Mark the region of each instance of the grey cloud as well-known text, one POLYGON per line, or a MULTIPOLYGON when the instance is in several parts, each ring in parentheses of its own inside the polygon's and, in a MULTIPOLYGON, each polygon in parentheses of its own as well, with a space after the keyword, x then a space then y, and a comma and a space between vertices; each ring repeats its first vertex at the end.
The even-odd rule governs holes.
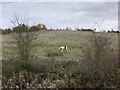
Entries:
POLYGON ((72 13, 70 14, 69 14, 68 18, 67 18, 64 20, 62 21, 65 23, 70 23, 74 22, 76 23, 80 23, 81 20, 83 23, 87 23, 97 20, 101 19, 102 20, 110 20, 108 19, 113 20, 117 20, 117 14, 118 16, 117 11, 117 3, 112 3, 114 2, 108 3, 92 3, 88 2, 90 3, 81 3, 73 4, 73 6, 69 8, 69 13, 72 13))
POLYGON ((77 4, 77 6, 70 8, 70 10, 71 12, 78 13, 82 11, 86 12, 88 14, 93 14, 91 15, 96 14, 97 14, 106 13, 104 14, 108 13, 112 13, 117 12, 117 7, 118 9, 117 4, 118 3, 112 2, 108 2, 104 3, 98 2, 100 3, 96 2, 98 3, 94 3, 88 2, 90 3, 81 3, 77 4))

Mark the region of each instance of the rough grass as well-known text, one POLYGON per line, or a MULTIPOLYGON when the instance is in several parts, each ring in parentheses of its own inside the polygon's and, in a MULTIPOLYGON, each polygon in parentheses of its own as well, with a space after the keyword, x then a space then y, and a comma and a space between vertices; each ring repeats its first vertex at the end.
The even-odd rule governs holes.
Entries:
POLYGON ((62 57, 55 57, 59 59, 60 58, 64 59, 69 58, 77 58, 82 56, 83 52, 83 51, 87 45, 88 35, 91 33, 83 32, 65 31, 47 31, 49 32, 45 32, 44 34, 39 35, 39 37, 37 41, 38 42, 37 46, 38 44, 37 50, 39 55, 43 56, 46 55, 47 52, 50 51, 55 51, 57 52, 60 46, 67 46, 68 48, 68 52, 62 57))
MULTIPOLYGON (((37 56, 44 58, 50 58, 46 55, 50 52, 55 51, 53 52, 58 52, 58 50, 60 46, 66 46, 68 47, 68 51, 62 56, 59 57, 59 55, 53 58, 60 59, 75 59, 82 58, 83 55, 85 50, 86 50, 86 46, 87 48, 89 44, 88 41, 89 37, 92 33, 93 32, 71 31, 43 31, 45 32, 40 32, 36 41, 33 42, 36 43, 32 46, 35 47, 35 52, 37 53, 33 53, 37 56)), ((2 46, 3 52, 3 56, 9 56, 6 54, 11 54, 11 55, 15 53, 14 50, 15 52, 14 44, 10 43, 12 42, 13 42, 13 41, 10 34, 5 34, 7 35, 2 35, 2 40, 3 48, 2 46), (11 48, 6 48, 9 47, 11 48)), ((117 33, 109 33, 108 32, 109 36, 113 42, 113 46, 116 48, 118 44, 118 37, 117 33)))
MULTIPOLYGON (((117 60, 117 54, 118 38, 118 34, 112 33, 109 34, 109 39, 112 40, 112 48, 113 48, 117 49, 115 53, 109 51, 110 54, 105 54, 110 56, 106 59, 105 57, 100 60, 102 66, 106 66, 104 67, 91 67, 95 65, 97 65, 94 58, 94 49, 96 49, 96 47, 91 46, 92 42, 88 41, 89 39, 90 41, 90 35, 93 33, 91 32, 71 31, 44 31, 46 32, 41 32, 38 36, 38 38, 32 43, 32 47, 35 47, 34 51, 32 51, 33 55, 38 56, 34 58, 31 56, 32 57, 31 61, 27 63, 20 60, 16 60, 19 58, 15 58, 17 49, 13 43, 13 39, 12 39, 10 34, 4 35, 2 41, 3 45, 2 49, 3 51, 3 55, 6 59, 7 60, 3 60, 3 76, 6 76, 6 75, 11 77, 12 73, 14 72, 18 73, 22 71, 26 68, 22 68, 24 64, 22 63, 26 63, 27 68, 26 71, 29 67, 31 73, 35 74, 37 73, 41 74, 42 73, 46 75, 47 74, 48 75, 47 80, 50 80, 51 83, 49 85, 49 81, 44 80, 42 80, 47 82, 45 83, 48 83, 48 88, 52 84, 57 85, 53 87, 78 87, 85 88, 89 87, 92 88, 101 87, 116 88, 117 86, 117 82, 118 78, 117 73, 118 69, 117 68, 116 63, 113 62, 117 60), (69 51, 60 53, 57 49, 61 46, 67 46, 69 51), (69 79, 65 81, 63 81, 63 83, 60 82, 60 84, 56 83, 55 82, 55 81, 65 80, 63 76, 64 76, 65 73, 65 76, 69 77, 69 79), (59 85, 62 84, 64 86, 59 85), (103 70, 100 69, 103 68, 103 70)), ((4 81, 4 77, 3 78, 3 87, 5 86, 4 81)), ((92 44, 97 43, 95 42, 99 40, 99 36, 96 41, 92 44)), ((35 78, 35 80, 40 81, 39 78, 35 78)), ((44 88, 44 87, 43 83, 39 84, 44 88)), ((45 77, 39 77, 43 79, 45 77)), ((38 85, 37 81, 35 85, 38 85)), ((107 45, 110 46, 109 42, 107 45)), ((6 80, 8 83, 9 79, 8 77, 8 81, 6 80)), ((14 84, 14 80, 12 83, 14 84)), ((9 86, 9 85, 10 84, 6 85, 9 86)), ((92 41, 95 39, 91 40, 92 41)))

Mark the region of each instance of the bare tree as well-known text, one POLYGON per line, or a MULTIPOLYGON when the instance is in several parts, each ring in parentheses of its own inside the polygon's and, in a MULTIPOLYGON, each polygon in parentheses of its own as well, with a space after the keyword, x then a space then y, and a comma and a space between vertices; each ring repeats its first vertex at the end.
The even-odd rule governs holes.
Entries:
POLYGON ((37 30, 36 30, 37 28, 36 27, 32 27, 29 25, 28 24, 29 19, 28 18, 22 19, 18 18, 20 17, 15 16, 13 21, 12 22, 13 26, 14 24, 13 30, 14 34, 13 32, 12 36, 15 41, 15 43, 17 47, 19 58, 21 61, 22 59, 21 67, 28 70, 30 69, 30 63, 29 65, 31 57, 33 54, 31 53, 33 48, 31 47, 33 47, 32 44, 34 43, 32 43, 36 38, 38 34, 37 30))

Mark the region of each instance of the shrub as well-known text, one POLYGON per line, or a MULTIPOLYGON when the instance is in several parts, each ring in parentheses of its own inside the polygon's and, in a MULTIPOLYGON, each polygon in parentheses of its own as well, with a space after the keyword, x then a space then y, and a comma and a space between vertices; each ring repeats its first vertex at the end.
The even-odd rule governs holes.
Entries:
MULTIPOLYGON (((32 46, 33 42, 36 38, 38 34, 39 33, 35 31, 33 32, 29 32, 29 27, 28 26, 24 24, 21 24, 13 28, 13 31, 16 32, 12 34, 12 36, 15 42, 15 44, 17 48, 16 53, 17 53, 19 57, 18 56, 19 60, 23 60, 22 61, 20 61, 24 63, 21 63, 21 67, 27 70, 30 70, 31 64, 30 66, 31 56, 33 56, 33 47, 32 46)), ((33 28, 30 28, 31 31, 32 29, 35 30, 33 28)))
POLYGON ((87 86, 87 83, 92 82, 93 87, 106 87, 104 88, 110 87, 110 88, 112 87, 117 88, 118 86, 118 82, 117 69, 118 71, 117 65, 118 55, 115 50, 111 47, 112 43, 108 36, 106 35, 108 34, 102 33, 93 33, 90 39, 89 45, 88 48, 85 53, 84 60, 82 62, 82 77, 84 77, 84 82, 86 82, 85 87, 90 87, 89 86, 89 85, 87 86))

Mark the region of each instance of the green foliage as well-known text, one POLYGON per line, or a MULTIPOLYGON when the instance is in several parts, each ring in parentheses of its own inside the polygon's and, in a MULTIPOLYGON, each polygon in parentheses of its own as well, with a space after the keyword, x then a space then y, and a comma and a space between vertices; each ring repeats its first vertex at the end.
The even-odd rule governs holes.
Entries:
POLYGON ((10 28, 7 29, 7 27, 4 31, 4 29, 0 29, 2 30, 2 34, 8 34, 12 32, 10 28))
POLYGON ((15 27, 13 27, 13 32, 18 33, 26 32, 30 29, 29 28, 28 26, 24 24, 21 24, 15 27))
POLYGON ((113 31, 115 30, 109 31, 108 29, 108 33, 119 33, 119 31, 113 31))

